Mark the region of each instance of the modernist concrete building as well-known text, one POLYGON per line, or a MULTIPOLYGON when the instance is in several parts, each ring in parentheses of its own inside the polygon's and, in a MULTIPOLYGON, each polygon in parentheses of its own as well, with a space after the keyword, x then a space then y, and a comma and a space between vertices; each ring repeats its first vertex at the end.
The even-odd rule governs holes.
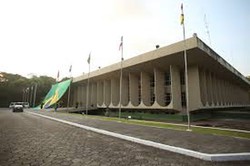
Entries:
MULTIPOLYGON (((123 62, 122 100, 121 98, 122 109, 127 109, 134 110, 138 109, 157 110, 173 110, 185 112, 186 108, 185 91, 184 64, 183 52, 184 50, 184 42, 182 41, 177 43, 151 51, 124 61, 123 62)), ((235 107, 250 106, 250 82, 241 74, 195 35, 193 37, 186 40, 188 64, 188 79, 189 97, 188 99, 190 111, 201 109, 214 108, 235 107)), ((74 78, 71 91, 71 107, 78 103, 79 107, 84 110, 86 106, 86 100, 89 99, 88 104, 88 109, 106 108, 107 107, 117 109, 119 108, 120 68, 120 62, 110 66, 91 72, 89 76, 89 97, 87 97, 87 88, 88 74, 74 78)))

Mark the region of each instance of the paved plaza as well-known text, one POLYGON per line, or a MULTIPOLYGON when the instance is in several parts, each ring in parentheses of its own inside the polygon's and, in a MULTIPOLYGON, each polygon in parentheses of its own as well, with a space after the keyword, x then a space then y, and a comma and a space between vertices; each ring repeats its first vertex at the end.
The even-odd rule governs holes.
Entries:
MULTIPOLYGON (((248 165, 250 161, 224 162, 214 162, 204 161, 190 157, 146 146, 99 134, 61 123, 50 120, 26 113, 13 113, 7 109, 0 109, 0 165, 115 165, 113 166, 122 165, 193 165, 248 165)), ((36 113, 44 114, 63 119, 80 123, 94 127, 117 132, 118 129, 122 134, 134 136, 141 138, 154 139, 159 138, 155 142, 172 143, 174 145, 178 142, 179 138, 185 135, 179 135, 181 132, 163 129, 125 124, 114 122, 110 122, 89 118, 82 116, 73 116, 68 114, 40 111, 36 111, 36 113), (170 137, 173 140, 169 141, 170 137)), ((193 147, 208 152, 218 152, 212 148, 217 144, 212 144, 206 148, 210 141, 219 139, 228 141, 227 147, 223 147, 225 143, 221 142, 222 147, 218 147, 218 151, 227 152, 233 149, 235 152, 245 150, 249 150, 249 140, 206 135, 199 136, 193 133, 183 132, 187 134, 185 138, 181 138, 182 146, 186 145, 187 148, 193 147), (201 141, 196 142, 195 137, 204 138, 204 145, 199 148, 201 141)))
POLYGON ((84 125, 117 133, 125 135, 143 139, 179 147, 197 151, 205 153, 231 153, 250 152, 250 139, 242 139, 231 137, 220 136, 216 135, 202 134, 191 132, 173 130, 153 127, 143 126, 131 124, 122 123, 111 121, 102 120, 85 116, 81 116, 80 114, 74 115, 76 114, 70 114, 58 112, 41 110, 36 110, 32 112, 57 118, 84 125))

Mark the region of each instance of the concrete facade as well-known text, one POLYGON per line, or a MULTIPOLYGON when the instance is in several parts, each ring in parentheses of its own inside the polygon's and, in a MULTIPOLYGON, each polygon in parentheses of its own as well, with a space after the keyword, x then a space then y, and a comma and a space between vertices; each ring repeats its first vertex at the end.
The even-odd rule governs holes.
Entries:
MULTIPOLYGON (((184 65, 183 51, 184 49, 184 42, 182 41, 165 47, 160 48, 124 61, 123 62, 123 70, 122 97, 121 101, 123 109, 148 109, 152 110, 157 109, 167 110, 186 111, 184 65)), ((190 111, 201 109, 214 108, 237 107, 250 106, 250 82, 242 75, 209 47, 196 36, 186 40, 187 49, 188 67, 189 103, 190 111)), ((91 72, 89 79, 89 109, 104 108, 119 108, 120 100, 120 62, 110 66, 91 72)), ((75 106, 76 103, 79 103, 79 107, 86 110, 87 86, 88 75, 86 74, 73 79, 72 91, 71 106, 75 106)))

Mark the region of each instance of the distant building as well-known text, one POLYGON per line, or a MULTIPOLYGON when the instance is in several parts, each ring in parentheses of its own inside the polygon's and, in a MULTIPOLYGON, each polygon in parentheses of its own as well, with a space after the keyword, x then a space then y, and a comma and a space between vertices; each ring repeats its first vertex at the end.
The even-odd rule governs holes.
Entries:
MULTIPOLYGON (((186 108, 185 91, 184 62, 183 54, 184 46, 183 41, 164 47, 162 47, 127 60, 123 61, 122 107, 124 109, 134 110, 138 109, 161 110, 173 110, 185 112, 186 108)), ((250 106, 250 82, 241 74, 195 35, 195 36, 186 40, 188 61, 189 97, 189 101, 190 111, 201 109, 214 108, 237 107, 250 106)), ((120 66, 120 62, 100 69, 90 73, 89 94, 88 100, 89 109, 94 108, 105 108, 107 107, 117 109, 119 108, 120 66)), ((86 97, 88 74, 74 78, 71 93, 71 105, 74 106, 76 102, 80 108, 85 109, 87 96, 86 97)))

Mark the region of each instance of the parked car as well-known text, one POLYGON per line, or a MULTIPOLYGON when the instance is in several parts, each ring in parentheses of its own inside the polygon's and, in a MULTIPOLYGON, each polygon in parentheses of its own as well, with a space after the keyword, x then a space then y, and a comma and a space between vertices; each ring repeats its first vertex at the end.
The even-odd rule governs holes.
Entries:
POLYGON ((16 102, 11 102, 9 106, 10 110, 11 109, 14 107, 15 103, 16 102))
POLYGON ((29 103, 27 102, 23 102, 23 107, 25 108, 29 108, 29 103))
POLYGON ((23 102, 15 102, 15 103, 12 109, 13 112, 23 112, 23 102))

